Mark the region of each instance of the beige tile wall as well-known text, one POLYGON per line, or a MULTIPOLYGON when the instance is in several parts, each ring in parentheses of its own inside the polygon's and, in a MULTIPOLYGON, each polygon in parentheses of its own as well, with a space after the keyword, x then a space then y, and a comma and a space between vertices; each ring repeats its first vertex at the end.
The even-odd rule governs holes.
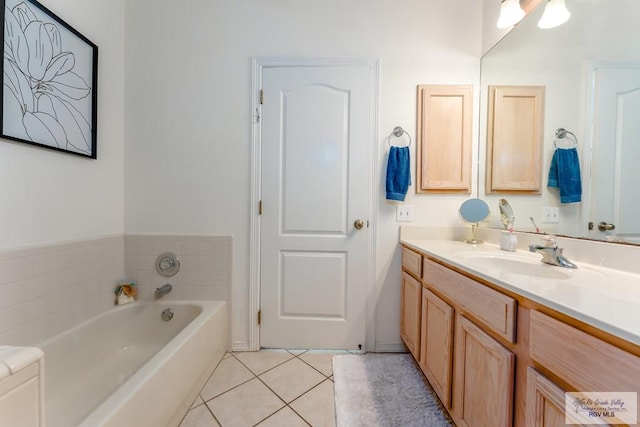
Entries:
POLYGON ((122 278, 124 270, 124 239, 121 235, 101 238, 10 250, 0 251, 0 345, 32 345, 82 322, 112 307, 114 303, 113 289, 122 278))
POLYGON ((123 280, 132 280, 138 285, 140 300, 152 300, 155 288, 170 282, 175 288, 164 300, 226 300, 230 320, 233 240, 231 236, 133 235, 120 235, 78 241, 0 251, 0 345, 34 345, 113 307, 115 299, 114 288, 123 280), (181 258, 181 271, 173 278, 164 278, 155 271, 155 259, 161 252, 172 251, 181 258))
POLYGON ((167 283, 173 284, 173 290, 162 298, 165 300, 223 300, 227 302, 228 324, 228 337, 231 337, 231 297, 233 236, 172 235, 126 234, 125 239, 125 274, 128 279, 134 281, 138 288, 139 300, 153 300, 155 289, 167 283), (156 256, 168 251, 173 252, 181 259, 181 269, 175 276, 168 278, 162 276, 155 271, 156 256))

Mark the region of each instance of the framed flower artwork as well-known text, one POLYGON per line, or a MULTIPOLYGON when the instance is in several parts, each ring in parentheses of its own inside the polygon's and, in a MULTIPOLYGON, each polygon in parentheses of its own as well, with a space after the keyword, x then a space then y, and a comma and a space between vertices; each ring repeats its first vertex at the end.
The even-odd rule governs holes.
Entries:
POLYGON ((97 155, 97 70, 98 50, 97 46, 37 1, 31 0, 1 0, 4 28, 3 36, 4 56, 2 67, 3 74, 2 109, 0 120, 0 137, 95 159, 97 155))

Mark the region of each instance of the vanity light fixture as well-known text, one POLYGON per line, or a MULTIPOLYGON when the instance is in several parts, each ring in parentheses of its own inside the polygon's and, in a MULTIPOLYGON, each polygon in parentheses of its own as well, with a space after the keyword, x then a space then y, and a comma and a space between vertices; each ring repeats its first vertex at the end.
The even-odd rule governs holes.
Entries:
POLYGON ((497 24, 497 28, 508 28, 516 24, 525 17, 525 12, 520 6, 519 0, 503 0, 501 5, 500 14, 497 24))
POLYGON ((538 27, 544 29, 548 29, 556 27, 564 23, 569 19, 571 15, 565 4, 565 0, 548 0, 543 15, 538 23, 538 27))

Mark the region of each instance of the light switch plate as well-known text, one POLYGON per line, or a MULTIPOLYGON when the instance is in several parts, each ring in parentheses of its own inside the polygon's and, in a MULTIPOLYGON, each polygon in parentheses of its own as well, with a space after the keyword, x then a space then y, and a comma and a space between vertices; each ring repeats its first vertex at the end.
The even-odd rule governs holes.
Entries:
POLYGON ((413 220, 413 206, 407 205, 399 205, 401 206, 397 206, 396 217, 396 221, 399 222, 412 222, 413 220))

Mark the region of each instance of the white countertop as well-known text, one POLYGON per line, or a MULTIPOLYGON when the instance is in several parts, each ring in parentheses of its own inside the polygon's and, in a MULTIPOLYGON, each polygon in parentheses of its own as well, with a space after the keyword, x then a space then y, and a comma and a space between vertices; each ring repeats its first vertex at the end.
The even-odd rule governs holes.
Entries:
POLYGON ((499 246, 488 243, 472 245, 458 241, 442 240, 400 239, 401 243, 416 250, 529 299, 549 307, 597 328, 640 346, 640 275, 593 265, 577 262, 578 269, 569 269, 540 263, 541 255, 526 251, 508 252, 500 250, 499 246), (512 259, 518 267, 511 269, 502 268, 500 263, 512 259))

